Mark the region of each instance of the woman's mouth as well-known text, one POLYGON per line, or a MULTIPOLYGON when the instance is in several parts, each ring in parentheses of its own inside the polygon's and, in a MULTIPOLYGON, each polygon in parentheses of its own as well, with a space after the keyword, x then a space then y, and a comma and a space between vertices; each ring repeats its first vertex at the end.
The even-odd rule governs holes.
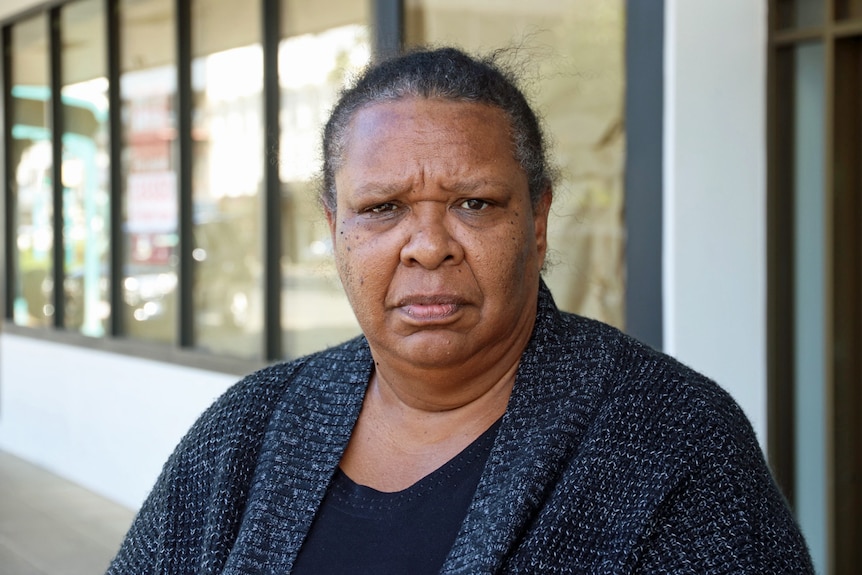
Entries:
POLYGON ((412 319, 421 322, 430 322, 446 320, 457 313, 466 303, 463 299, 453 295, 439 295, 416 295, 403 298, 399 301, 398 306, 402 312, 412 319))
POLYGON ((450 316, 457 311, 459 305, 454 303, 438 304, 425 304, 416 303, 406 305, 402 307, 406 314, 415 319, 426 320, 443 319, 450 316))

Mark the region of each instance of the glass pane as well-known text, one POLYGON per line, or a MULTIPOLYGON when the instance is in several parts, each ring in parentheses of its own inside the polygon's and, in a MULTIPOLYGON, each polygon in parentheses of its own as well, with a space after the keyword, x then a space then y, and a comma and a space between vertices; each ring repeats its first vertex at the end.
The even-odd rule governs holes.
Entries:
POLYGON ((282 271, 284 280, 282 325, 284 354, 293 358, 342 341, 360 332, 335 270, 328 227, 317 204, 314 178, 319 165, 320 151, 320 130, 347 75, 367 64, 370 53, 367 3, 344 0, 329 0, 322 9, 321 2, 309 0, 286 0, 282 2, 283 17, 282 29, 289 32, 279 45, 279 68, 281 99, 280 123, 281 129, 279 168, 282 188, 282 271))
POLYGON ((62 177, 64 189, 64 271, 65 311, 64 326, 91 336, 101 336, 105 334, 110 313, 109 294, 109 254, 110 194, 108 187, 109 152, 108 147, 108 83, 105 71, 106 54, 104 4, 101 0, 85 0, 64 5, 61 13, 62 23, 63 60, 62 97, 64 108, 64 120, 62 177))
POLYGON ((778 0, 776 5, 777 9, 777 24, 779 29, 796 28, 802 28, 823 25, 826 9, 824 0, 778 0))
POLYGON ((12 121, 11 133, 12 143, 10 172, 13 196, 15 200, 15 223, 17 247, 13 315, 15 324, 30 326, 48 326, 53 324, 53 238, 52 153, 50 111, 51 90, 49 84, 47 23, 43 14, 13 25, 11 32, 12 67, 11 71, 12 121))
POLYGON ((172 0, 120 0, 121 72, 120 84, 122 113, 123 148, 122 153, 125 267, 123 271, 124 324, 127 334, 135 338, 172 343, 176 338, 178 211, 175 157, 176 128, 175 124, 176 62, 174 35, 175 19, 172 0))
POLYGON ((862 0, 836 0, 836 19, 847 19, 862 18, 862 0))
POLYGON ((415 0, 407 3, 407 40, 409 44, 455 44, 482 53, 501 46, 524 45, 514 56, 522 62, 526 75, 528 95, 543 117, 563 179, 558 183, 549 226, 549 269, 544 276, 561 308, 594 317, 621 327, 624 321, 624 268, 623 178, 625 142, 624 113, 625 66, 624 61, 625 13, 623 0, 596 2, 545 2, 526 6, 521 0, 490 0, 461 4, 443 0, 415 0))
POLYGON ((826 287, 824 263, 826 250, 824 172, 825 127, 824 50, 821 43, 802 44, 795 48, 794 85, 785 87, 795 93, 794 128, 794 188, 795 236, 794 255, 795 378, 796 512, 818 572, 825 572, 827 552, 826 533, 826 446, 825 391, 826 360, 824 356, 826 287))
POLYGON ((264 151, 262 91, 263 59, 260 37, 260 3, 247 3, 238 11, 234 0, 196 0, 192 6, 192 45, 193 133, 194 305, 195 344, 199 347, 236 356, 253 358, 261 356, 263 325, 262 190, 265 156, 264 151))

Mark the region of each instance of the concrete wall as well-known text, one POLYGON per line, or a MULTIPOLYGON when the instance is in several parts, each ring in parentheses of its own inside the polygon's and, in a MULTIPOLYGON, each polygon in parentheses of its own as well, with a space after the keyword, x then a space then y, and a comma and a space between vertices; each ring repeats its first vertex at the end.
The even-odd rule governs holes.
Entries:
POLYGON ((663 287, 665 350, 713 378, 732 393, 752 421, 762 444, 766 441, 766 177, 765 117, 767 8, 765 0, 666 0, 665 41, 664 244, 664 283, 663 287))
POLYGON ((204 409, 234 381, 235 377, 108 353, 67 346, 3 333, 0 337, 0 448, 29 460, 131 508, 137 509, 149 491, 164 462, 178 441, 204 409))

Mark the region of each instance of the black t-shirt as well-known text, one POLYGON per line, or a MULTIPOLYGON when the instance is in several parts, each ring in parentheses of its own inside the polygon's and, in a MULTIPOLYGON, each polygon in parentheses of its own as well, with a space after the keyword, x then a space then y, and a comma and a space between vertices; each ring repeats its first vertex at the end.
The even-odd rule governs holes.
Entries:
POLYGON ((461 526, 485 464, 499 424, 499 420, 469 446, 444 465, 405 490, 389 493, 356 484, 338 468, 295 563, 292 573, 300 575, 353 574, 406 574, 417 575, 438 573, 444 562, 461 526))

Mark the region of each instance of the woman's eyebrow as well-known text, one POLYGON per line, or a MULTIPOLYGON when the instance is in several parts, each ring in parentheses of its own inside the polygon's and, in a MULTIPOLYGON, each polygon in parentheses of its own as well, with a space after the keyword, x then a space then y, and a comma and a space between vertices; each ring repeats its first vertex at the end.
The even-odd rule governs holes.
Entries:
POLYGON ((491 189, 498 189, 509 190, 511 187, 510 182, 482 177, 482 178, 459 180, 450 185, 443 186, 445 189, 457 193, 474 193, 480 191, 491 189))
MULTIPOLYGON (((376 198, 385 199, 413 191, 414 187, 413 182, 371 181, 366 181, 353 188, 353 195, 365 199, 376 198)), ((456 179, 451 182, 444 182, 440 187, 446 191, 458 194, 471 194, 490 189, 509 191, 512 187, 510 182, 484 177, 470 179, 456 179)))
POLYGON ((384 198, 410 191, 412 187, 409 183, 381 182, 370 181, 361 184, 354 189, 354 195, 358 195, 364 197, 377 197, 384 198))

